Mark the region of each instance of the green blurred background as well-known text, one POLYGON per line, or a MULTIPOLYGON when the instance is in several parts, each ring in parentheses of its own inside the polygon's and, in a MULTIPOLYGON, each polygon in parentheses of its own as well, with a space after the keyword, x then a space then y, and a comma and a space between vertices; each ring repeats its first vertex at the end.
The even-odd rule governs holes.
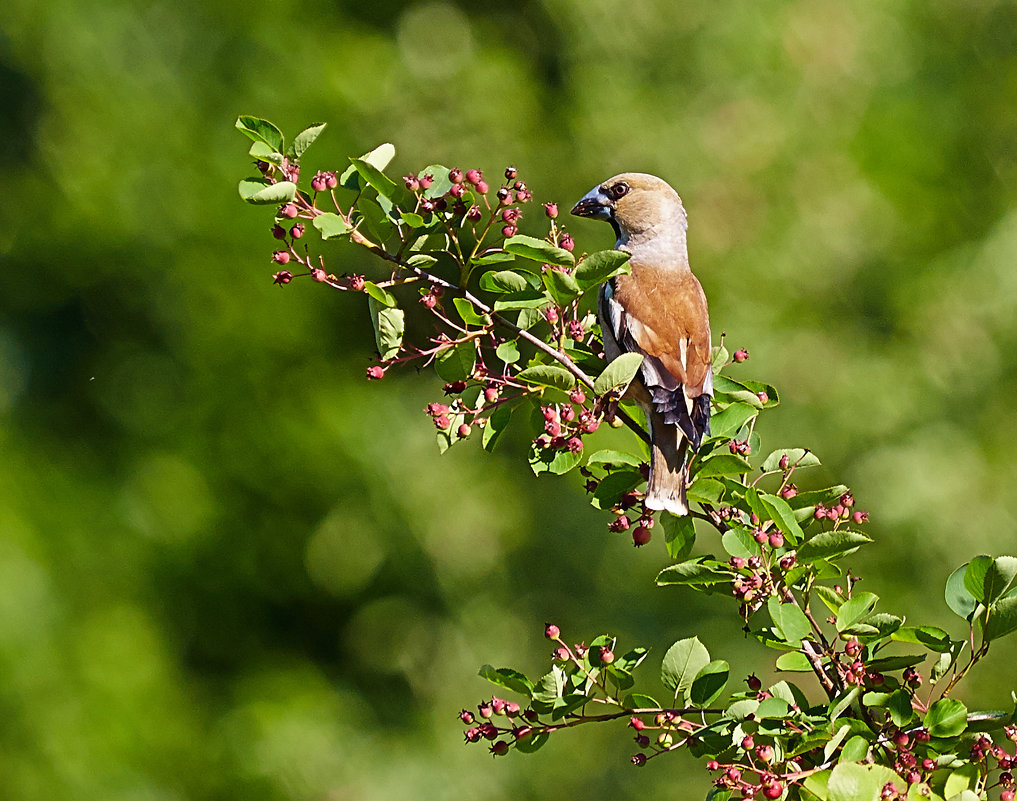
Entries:
MULTIPOLYGON (((369 799, 702 797, 706 773, 684 756, 632 770, 630 735, 621 727, 565 733, 534 757, 496 760, 462 742, 456 712, 491 692, 474 671, 484 661, 539 673, 548 659, 541 625, 553 619, 575 640, 607 630, 656 653, 695 631, 742 676, 769 656, 743 640, 727 605, 650 584, 666 558, 659 540, 638 552, 585 502, 576 480, 532 478, 518 441, 489 458, 473 442, 439 458, 423 405, 437 395, 434 379, 407 372, 373 384, 362 380, 373 346, 364 304, 307 282, 272 287, 270 211, 242 206, 235 182, 248 173, 247 142, 232 127, 240 112, 271 118, 291 135, 309 122, 329 122, 304 169, 337 168, 384 140, 397 144, 397 175, 436 161, 495 174, 515 162, 539 199, 571 203, 598 181, 624 169, 657 172, 678 186, 690 211, 692 261, 710 297, 715 333, 752 352, 740 374, 776 383, 784 405, 763 419, 764 447, 811 446, 827 465, 805 483, 843 479, 872 514, 876 545, 854 559, 866 585, 913 621, 955 626, 941 599, 945 576, 973 554, 1017 551, 1014 446, 1017 326, 1017 3, 988 0, 645 2, 522 0, 516 4, 365 2, 5 0, 0 10, 0 788, 4 799, 369 799)), ((983 706, 1007 705, 1017 651, 1001 642, 966 698, 983 706)), ((574 221, 581 250, 611 246, 608 226, 574 221)), ((376 270, 356 252, 336 247, 331 270, 376 270)), ((534 211, 522 231, 540 233, 534 211)))

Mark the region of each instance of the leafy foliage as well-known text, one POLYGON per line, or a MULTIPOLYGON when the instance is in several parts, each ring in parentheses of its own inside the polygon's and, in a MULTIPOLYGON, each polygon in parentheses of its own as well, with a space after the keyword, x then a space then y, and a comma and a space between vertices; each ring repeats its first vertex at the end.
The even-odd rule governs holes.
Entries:
POLYGON ((545 205, 549 228, 543 239, 520 233, 517 224, 533 195, 511 167, 494 193, 481 174, 432 165, 397 182, 384 173, 395 151, 388 143, 354 159, 343 173, 319 172, 301 189, 299 160, 325 126, 306 128, 287 149, 281 130, 269 122, 245 115, 236 127, 251 139, 261 175, 240 182, 240 196, 251 205, 279 204, 273 231, 285 246, 272 256, 277 264, 300 266, 275 273, 280 285, 305 276, 340 291, 366 294, 380 359, 367 376, 379 380, 394 366, 414 362, 434 369, 451 401, 428 404, 440 449, 452 447, 480 430, 483 448, 492 450, 510 423, 534 434, 527 463, 535 474, 581 472, 594 507, 613 514, 609 530, 628 531, 641 546, 659 522, 672 563, 659 572, 656 584, 730 599, 749 636, 773 651, 778 672, 811 674, 817 688, 781 681, 765 689, 750 675, 745 690, 729 691, 730 664, 712 656, 697 636, 679 639, 663 655, 658 678, 671 695, 662 702, 633 688, 648 648, 620 650, 613 634, 570 645, 553 624, 544 633, 555 646, 549 671, 533 679, 517 669, 484 665, 480 675, 521 700, 492 699, 460 714, 467 742, 489 742, 492 754, 536 752, 561 730, 627 718, 641 750, 631 758, 635 766, 682 748, 705 760, 715 779, 710 798, 754 797, 841 801, 882 798, 984 798, 989 786, 1001 785, 1011 798, 1013 756, 992 738, 1017 740, 1014 712, 972 712, 951 693, 996 640, 1017 630, 1017 556, 979 556, 957 569, 947 582, 945 601, 963 622, 961 638, 881 609, 878 595, 860 590, 842 562, 872 540, 859 530, 868 520, 845 485, 801 491, 791 479, 821 462, 805 448, 778 448, 761 459, 757 418, 780 402, 774 386, 728 374, 747 357, 715 347, 712 433, 690 460, 689 497, 698 507, 689 518, 656 515, 642 504, 645 469, 638 412, 623 396, 642 360, 629 354, 605 364, 593 309, 599 283, 626 271, 625 255, 612 250, 578 255, 552 204, 545 205), (336 240, 366 249, 389 266, 389 277, 334 276, 298 220, 309 220, 323 242, 336 240), (628 427, 637 438, 633 448, 584 454, 584 439, 603 423, 628 427), (407 286, 432 317, 435 330, 422 345, 407 333, 407 286), (692 555, 700 534, 695 521, 710 532, 709 553, 692 555))

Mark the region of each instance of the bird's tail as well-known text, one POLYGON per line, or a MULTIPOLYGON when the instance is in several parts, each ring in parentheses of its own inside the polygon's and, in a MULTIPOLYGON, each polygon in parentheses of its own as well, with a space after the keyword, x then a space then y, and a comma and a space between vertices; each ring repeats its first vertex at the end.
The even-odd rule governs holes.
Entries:
POLYGON ((651 408, 647 415, 650 430, 651 444, 651 461, 645 501, 647 509, 664 510, 678 516, 688 515, 689 510, 686 494, 687 474, 686 456, 688 440, 676 425, 666 423, 662 414, 651 408))

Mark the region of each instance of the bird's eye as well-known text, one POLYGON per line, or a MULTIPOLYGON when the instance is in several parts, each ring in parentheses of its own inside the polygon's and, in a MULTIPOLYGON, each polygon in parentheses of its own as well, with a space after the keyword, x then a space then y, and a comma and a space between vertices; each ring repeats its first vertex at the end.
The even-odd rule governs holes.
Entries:
POLYGON ((611 187, 610 192, 611 197, 615 200, 619 199, 629 192, 629 186, 623 182, 619 182, 611 187))

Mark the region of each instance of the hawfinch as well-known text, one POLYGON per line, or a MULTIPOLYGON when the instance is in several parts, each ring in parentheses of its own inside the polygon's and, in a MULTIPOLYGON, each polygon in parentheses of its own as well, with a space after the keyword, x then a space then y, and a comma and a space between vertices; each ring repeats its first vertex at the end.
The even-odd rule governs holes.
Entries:
POLYGON ((595 187, 572 208, 573 215, 608 220, 617 235, 616 249, 630 253, 631 274, 614 277, 601 287, 598 308, 606 358, 610 361, 623 353, 636 352, 645 356, 639 372, 626 393, 646 414, 651 442, 651 462, 645 501, 648 508, 686 516, 687 448, 697 449, 709 431, 710 404, 712 395, 711 340, 707 302, 702 287, 690 269, 686 245, 687 216, 677 191, 657 176, 639 173, 622 173, 595 187))

